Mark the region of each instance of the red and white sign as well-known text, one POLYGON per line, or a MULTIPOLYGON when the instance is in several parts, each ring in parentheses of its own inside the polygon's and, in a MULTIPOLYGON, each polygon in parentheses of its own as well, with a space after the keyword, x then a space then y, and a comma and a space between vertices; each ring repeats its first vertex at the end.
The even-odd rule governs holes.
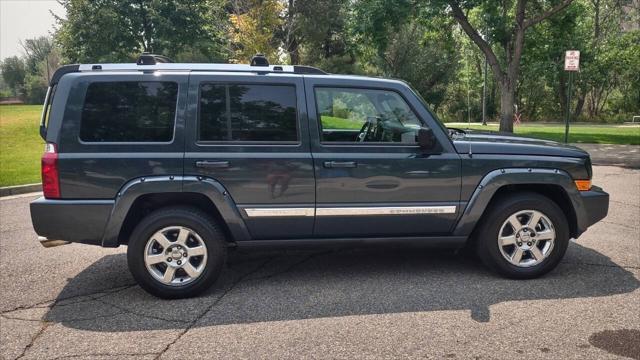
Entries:
POLYGON ((574 50, 573 50, 566 51, 565 56, 564 70, 567 71, 579 71, 580 53, 580 51, 574 50))

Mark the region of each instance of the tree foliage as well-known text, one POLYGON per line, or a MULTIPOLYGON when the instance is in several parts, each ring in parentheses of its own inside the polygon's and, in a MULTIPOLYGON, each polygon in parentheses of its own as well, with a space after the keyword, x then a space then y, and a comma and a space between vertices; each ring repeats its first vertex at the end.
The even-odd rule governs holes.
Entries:
POLYGON ((233 54, 233 61, 238 62, 245 62, 258 52, 273 60, 278 59, 279 55, 278 51, 279 45, 276 35, 283 22, 279 14, 284 10, 283 4, 276 0, 232 0, 233 13, 229 16, 232 25, 230 37, 231 35, 232 44, 235 48, 233 54))
POLYGON ((26 74, 25 65, 22 59, 16 56, 5 58, 0 66, 1 68, 3 80, 12 91, 14 96, 17 96, 21 91, 24 85, 24 81, 26 74))
POLYGON ((56 38, 62 50, 63 57, 70 62, 107 62, 130 61, 142 52, 158 53, 183 61, 221 61, 228 57, 226 50, 227 19, 223 0, 96 0, 60 0, 66 11, 66 18, 57 17, 58 26, 56 38))
POLYGON ((425 99, 441 119, 480 121, 482 112, 482 91, 485 59, 488 63, 487 84, 487 114, 490 119, 501 121, 501 130, 511 130, 514 108, 518 107, 525 121, 560 121, 566 105, 568 77, 563 68, 564 52, 571 49, 581 50, 581 71, 575 74, 573 102, 569 105, 574 119, 593 121, 623 121, 640 112, 640 9, 630 0, 312 0, 60 0, 66 11, 66 18, 58 18, 53 42, 45 37, 23 42, 24 56, 2 62, 3 82, 16 94, 30 101, 38 101, 46 88, 47 76, 59 62, 131 62, 143 51, 162 54, 182 62, 247 62, 256 53, 264 53, 272 63, 302 64, 316 66, 333 73, 361 74, 399 78, 409 82, 425 99))

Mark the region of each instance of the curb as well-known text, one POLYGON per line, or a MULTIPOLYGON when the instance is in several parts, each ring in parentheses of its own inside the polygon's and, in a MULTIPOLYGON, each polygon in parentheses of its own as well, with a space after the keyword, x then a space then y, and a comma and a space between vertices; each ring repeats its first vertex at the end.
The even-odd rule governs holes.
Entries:
POLYGON ((0 187, 0 197, 10 196, 34 192, 38 192, 42 190, 42 183, 36 183, 34 184, 20 185, 16 186, 0 187))

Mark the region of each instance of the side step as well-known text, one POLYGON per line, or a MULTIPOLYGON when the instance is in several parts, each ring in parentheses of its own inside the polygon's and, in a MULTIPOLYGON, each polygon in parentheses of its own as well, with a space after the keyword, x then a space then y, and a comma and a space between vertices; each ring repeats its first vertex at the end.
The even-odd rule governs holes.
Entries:
POLYGON ((235 242, 233 246, 240 248, 298 247, 315 247, 336 246, 345 245, 349 246, 360 245, 399 245, 397 244, 441 248, 459 248, 464 246, 468 239, 468 236, 431 236, 429 237, 379 237, 357 238, 320 238, 298 239, 268 240, 248 240, 235 242))

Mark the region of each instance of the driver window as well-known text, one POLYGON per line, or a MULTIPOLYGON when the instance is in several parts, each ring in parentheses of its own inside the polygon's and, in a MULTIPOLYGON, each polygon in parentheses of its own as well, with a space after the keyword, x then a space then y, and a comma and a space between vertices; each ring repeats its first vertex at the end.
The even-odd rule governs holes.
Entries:
POLYGON ((422 124, 401 96, 393 91, 366 89, 336 88, 315 88, 315 95, 321 127, 322 142, 375 142, 415 144, 417 133, 422 124))

